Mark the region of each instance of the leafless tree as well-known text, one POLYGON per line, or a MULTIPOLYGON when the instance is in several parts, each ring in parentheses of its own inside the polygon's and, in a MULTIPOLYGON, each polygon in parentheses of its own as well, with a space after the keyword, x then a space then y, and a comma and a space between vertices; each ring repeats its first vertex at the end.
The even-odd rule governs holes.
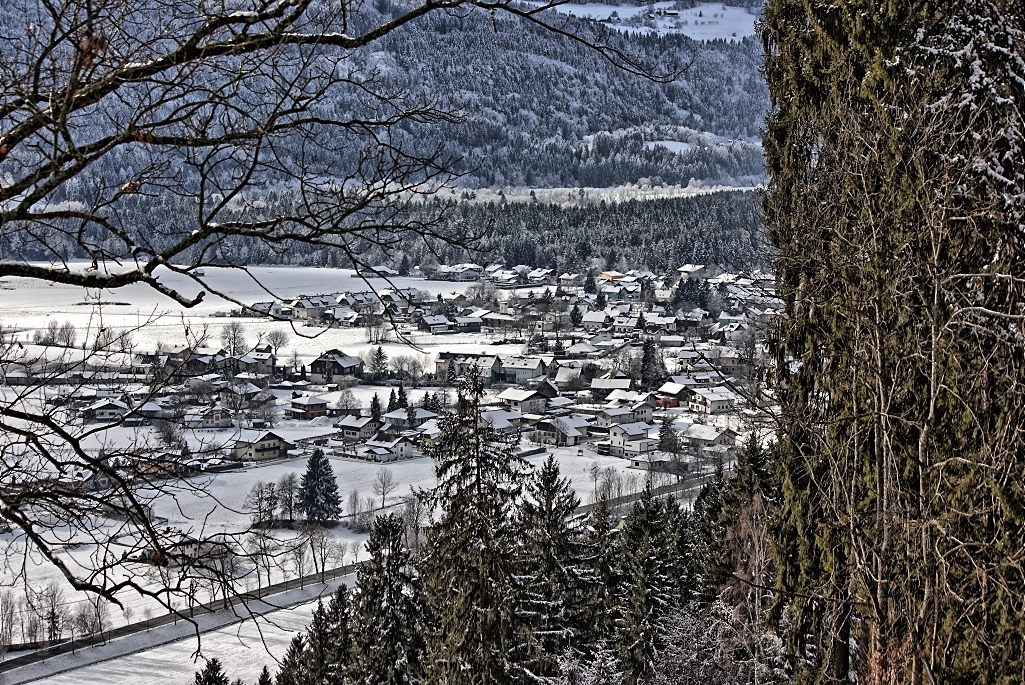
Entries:
POLYGON ((0 593, 0 650, 5 651, 12 643, 15 628, 17 624, 17 600, 13 591, 8 589, 0 593))
MULTIPOLYGON (((430 12, 505 12, 589 46, 630 71, 652 75, 649 69, 612 47, 604 28, 509 0, 415 0, 375 23, 353 22, 363 3, 271 0, 212 3, 195 0, 52 0, 7 0, 0 42, 0 226, 7 240, 0 249, 0 277, 15 276, 110 293, 134 284, 147 286, 185 309, 199 304, 209 293, 246 308, 204 271, 247 270, 248 245, 284 251, 297 244, 333 251, 358 266, 371 250, 391 251, 403 237, 418 235, 432 251, 441 246, 472 247, 475 235, 442 230, 443 202, 434 216, 409 225, 404 209, 433 195, 452 178, 453 161, 439 150, 410 148, 401 132, 412 122, 429 125, 459 117, 427 96, 396 92, 382 81, 372 54, 376 41, 430 12), (265 201, 270 188, 289 196, 271 212, 265 201), (158 206, 189 207, 173 219, 158 206), (334 108, 331 103, 348 97, 352 108, 334 108), (73 266, 71 259, 86 259, 88 268, 73 266)), ((152 524, 153 501, 202 487, 179 477, 180 465, 162 461, 148 431, 126 444, 91 448, 109 426, 83 426, 74 403, 47 403, 44 390, 59 379, 84 378, 98 370, 138 368, 131 331, 111 326, 99 315, 82 334, 86 349, 32 350, 9 338, 0 341, 0 369, 31 371, 33 383, 0 398, 0 503, 19 540, 4 551, 43 558, 73 587, 123 605, 119 594, 133 590, 178 611, 200 578, 212 578, 227 595, 244 565, 243 530, 223 544, 230 554, 196 555, 186 551, 209 542, 199 524, 188 532, 198 541, 183 545, 180 534, 152 524), (63 543, 79 534, 94 547, 90 564, 70 563, 63 543), (145 554, 168 563, 156 574, 141 573, 125 560, 145 554)), ((170 339, 144 361, 150 401, 162 390, 193 376, 207 332, 183 319, 180 352, 170 339)), ((54 614, 43 618, 48 634, 59 636, 64 622, 54 614)), ((225 345, 233 353, 246 351, 238 338, 225 345)), ((131 407, 115 428, 138 416, 131 407)), ((25 568, 9 558, 9 568, 25 568)))
POLYGON ((69 321, 65 321, 58 330, 55 339, 55 344, 65 347, 73 347, 76 341, 77 333, 75 326, 69 321))
POLYGON ((282 475, 279 479, 277 484, 278 504, 283 518, 290 522, 294 521, 294 516, 297 506, 299 487, 299 483, 298 478, 294 472, 289 472, 282 475))
POLYGON ((407 495, 402 497, 403 506, 401 515, 404 525, 406 547, 415 553, 419 551, 423 541, 422 536, 425 527, 429 521, 429 513, 425 498, 412 491, 407 495))
POLYGON ((267 333, 263 340, 272 347, 275 355, 280 355, 281 351, 290 343, 290 337, 287 332, 281 329, 274 329, 267 333))
POLYGON ((349 527, 355 527, 360 508, 361 498, 359 490, 354 488, 350 492, 346 502, 346 512, 349 518, 349 527))
POLYGON ((160 442, 169 447, 174 447, 180 443, 182 436, 181 426, 172 420, 161 419, 157 419, 152 422, 155 433, 160 442))
POLYGON ((391 493, 398 486, 394 479, 394 475, 392 471, 386 467, 382 467, 377 473, 373 485, 374 493, 381 497, 381 507, 385 507, 387 495, 391 493))
POLYGON ((275 484, 258 481, 252 487, 243 504, 243 508, 250 517, 254 526, 273 520, 279 504, 279 496, 275 484))
POLYGON ((360 405, 354 394, 351 390, 345 389, 340 392, 339 397, 336 403, 336 408, 341 414, 350 415, 358 415, 360 411, 360 405))
POLYGON ((221 331, 220 338, 221 344, 226 354, 232 356, 239 356, 245 354, 248 350, 244 328, 240 321, 233 320, 223 326, 221 331))

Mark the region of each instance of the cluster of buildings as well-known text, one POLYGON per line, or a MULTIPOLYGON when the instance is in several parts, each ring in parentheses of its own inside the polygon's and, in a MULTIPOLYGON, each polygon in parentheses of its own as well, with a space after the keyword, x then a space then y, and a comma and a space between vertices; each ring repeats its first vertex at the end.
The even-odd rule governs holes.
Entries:
MULTIPOLYGON (((670 277, 639 271, 580 274, 517 266, 460 264, 440 268, 438 277, 494 284, 495 288, 433 296, 414 288, 336 293, 253 304, 254 313, 331 325, 369 325, 387 319, 411 331, 438 335, 517 330, 521 333, 519 354, 497 354, 480 352, 438 352, 424 378, 408 379, 417 384, 449 387, 472 368, 478 369, 488 390, 485 418, 500 432, 517 434, 539 445, 589 448, 655 468, 679 468, 680 458, 720 462, 732 458, 737 434, 716 416, 740 416, 749 409, 739 389, 758 362, 760 332, 780 308, 769 273, 735 274, 704 265, 686 264, 670 277), (679 439, 675 455, 659 452, 661 424, 669 416, 679 439), (680 293, 702 293, 716 302, 699 308, 680 293)), ((45 402, 65 408, 78 422, 140 424, 164 421, 191 431, 240 431, 222 459, 267 462, 311 446, 287 441, 274 430, 283 421, 315 423, 317 446, 340 455, 377 461, 392 461, 418 455, 422 444, 437 439, 444 409, 436 405, 408 406, 372 414, 367 407, 340 406, 330 393, 364 383, 364 360, 341 349, 327 349, 299 370, 280 364, 269 345, 234 355, 210 346, 163 346, 155 350, 94 355, 76 365, 40 354, 29 364, 5 364, 0 370, 0 383, 23 386, 46 378, 45 402)), ((390 382, 377 373, 374 382, 390 382)))

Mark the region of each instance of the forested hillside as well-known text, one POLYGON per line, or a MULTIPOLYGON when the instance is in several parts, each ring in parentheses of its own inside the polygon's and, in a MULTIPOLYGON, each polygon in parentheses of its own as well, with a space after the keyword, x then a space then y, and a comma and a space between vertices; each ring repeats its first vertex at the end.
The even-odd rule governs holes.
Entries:
MULTIPOLYGON (((353 242, 351 248, 365 264, 387 264, 399 269, 404 261, 413 265, 487 261, 571 270, 585 270, 597 260, 610 269, 645 268, 660 274, 689 262, 728 265, 740 268, 767 264, 767 254, 761 241, 759 199, 753 191, 726 191, 688 197, 614 203, 581 201, 576 207, 545 203, 486 203, 469 200, 437 201, 412 205, 396 216, 397 223, 437 223, 433 230, 440 235, 476 236, 471 250, 457 248, 438 240, 426 241, 411 232, 399 231, 383 245, 353 242)), ((279 245, 238 237, 220 242, 215 249, 224 262, 251 264, 291 264, 347 268, 353 264, 342 249, 289 242, 279 245)), ((121 220, 145 233, 156 216, 163 226, 163 236, 153 236, 153 241, 166 241, 186 233, 191 219, 189 203, 179 197, 165 196, 154 200, 139 198, 125 202, 121 220)), ((0 247, 33 259, 46 258, 18 242, 18 234, 0 236, 0 247)), ((271 193, 261 210, 269 215, 297 201, 288 193, 271 193)))
POLYGON ((474 13, 460 18, 435 13, 388 37, 375 55, 394 84, 451 99, 466 115, 461 121, 410 129, 421 141, 445 143, 447 149, 464 157, 458 168, 467 175, 460 181, 466 185, 590 186, 605 187, 657 176, 667 183, 687 183, 690 178, 721 182, 740 181, 746 184, 763 173, 760 146, 755 142, 769 101, 760 72, 761 48, 753 38, 737 42, 697 42, 679 34, 660 37, 614 34, 611 45, 649 64, 675 64, 687 67, 679 79, 665 85, 627 73, 585 46, 520 20, 474 13), (699 142, 697 132, 708 132, 726 140, 706 140, 683 154, 645 147, 642 139, 699 142))

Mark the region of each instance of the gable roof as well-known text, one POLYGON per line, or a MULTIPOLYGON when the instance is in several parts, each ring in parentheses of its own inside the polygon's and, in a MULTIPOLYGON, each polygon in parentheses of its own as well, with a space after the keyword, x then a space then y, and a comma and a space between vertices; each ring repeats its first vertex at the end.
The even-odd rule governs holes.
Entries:
POLYGON ((545 399, 535 390, 523 390, 515 388, 510 388, 503 391, 497 398, 501 400, 506 400, 514 402, 521 402, 533 399, 545 399))

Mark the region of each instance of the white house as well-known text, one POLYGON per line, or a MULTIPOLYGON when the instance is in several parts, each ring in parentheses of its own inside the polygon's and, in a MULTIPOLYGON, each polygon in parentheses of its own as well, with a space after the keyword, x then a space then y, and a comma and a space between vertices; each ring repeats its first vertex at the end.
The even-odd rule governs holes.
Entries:
POLYGON ((129 407, 124 403, 120 401, 111 399, 101 399, 85 408, 84 412, 84 416, 89 419, 99 422, 113 422, 121 420, 129 412, 129 407))
POLYGON ((271 431, 242 431, 237 440, 233 452, 235 458, 245 461, 261 461, 280 458, 284 458, 292 445, 282 438, 271 431))
POLYGON ((613 425, 609 430, 610 442, 610 454, 617 456, 628 456, 646 454, 655 450, 659 440, 648 436, 652 427, 648 424, 643 422, 613 425))
POLYGON ((546 373, 546 365, 542 359, 535 357, 508 357, 502 359, 502 371, 506 382, 519 384, 531 378, 541 376, 546 373))
POLYGON ((718 387, 714 388, 694 388, 688 401, 690 410, 698 413, 713 414, 728 412, 735 405, 736 399, 732 392, 725 388, 718 387))
POLYGON ((414 457, 415 442, 408 436, 400 436, 394 439, 385 441, 368 441, 358 454, 373 461, 386 462, 414 457))
POLYGON ((183 420, 184 425, 188 428, 195 429, 201 429, 224 428, 232 426, 232 414, 227 408, 217 406, 194 409, 186 413, 183 420))
POLYGON ((545 410, 547 399, 544 395, 534 390, 523 390, 514 388, 510 388, 503 391, 497 398, 509 409, 524 414, 543 414, 545 410))

